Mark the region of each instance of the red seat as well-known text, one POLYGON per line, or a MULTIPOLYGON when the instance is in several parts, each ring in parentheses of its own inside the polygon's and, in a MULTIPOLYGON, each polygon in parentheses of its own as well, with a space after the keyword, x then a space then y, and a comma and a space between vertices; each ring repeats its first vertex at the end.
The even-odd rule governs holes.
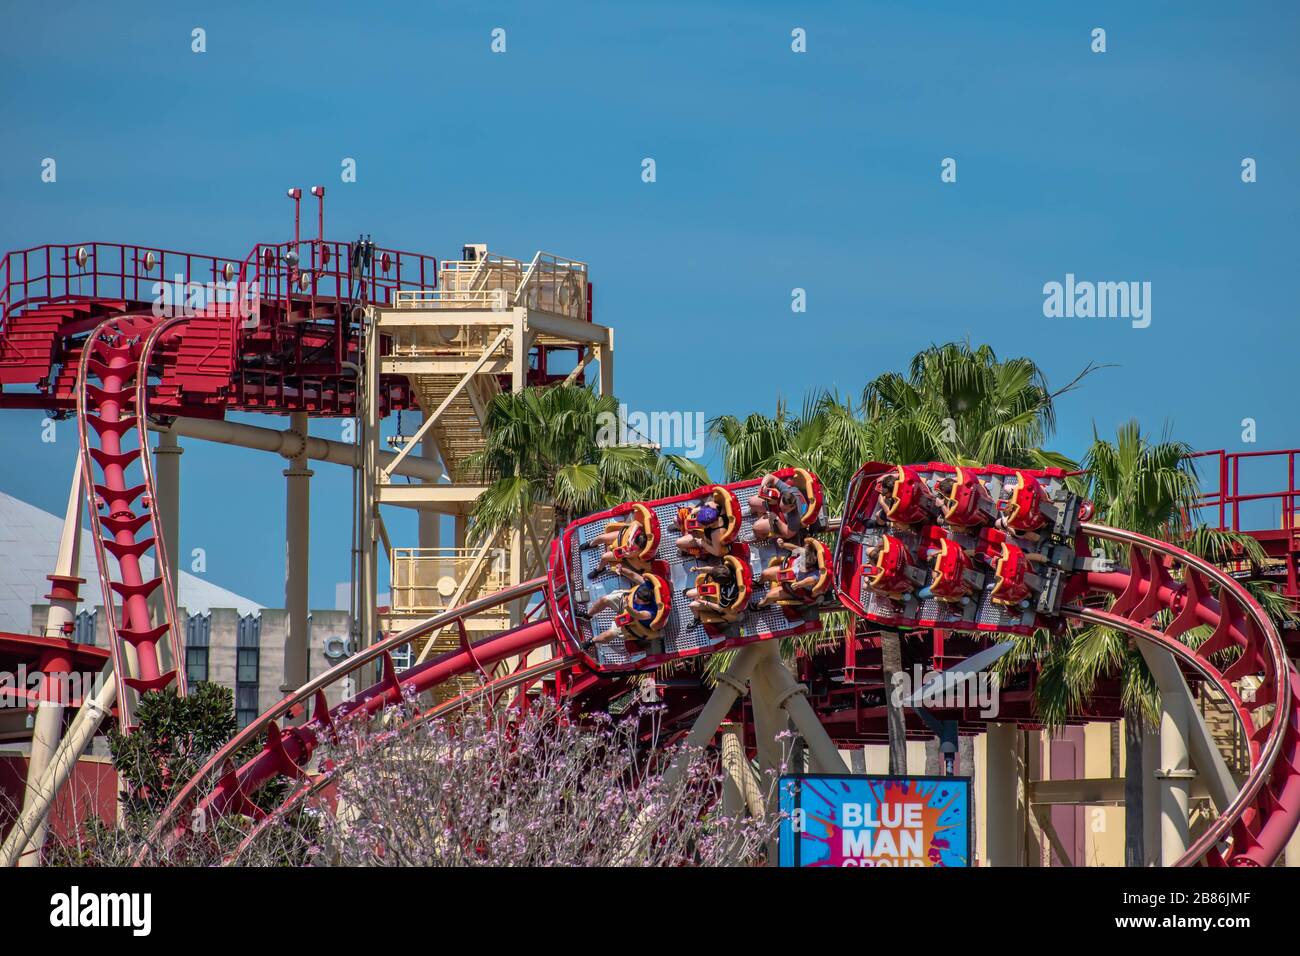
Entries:
POLYGON ((881 501, 887 518, 893 523, 906 525, 915 524, 929 519, 937 511, 931 491, 917 472, 909 466, 897 466, 894 472, 895 480, 891 496, 881 493, 881 501))
POLYGON ((930 564, 932 576, 929 586, 930 593, 939 600, 947 602, 959 602, 970 595, 975 589, 968 577, 974 571, 971 559, 958 543, 947 537, 936 525, 931 532, 930 564))
POLYGON ((1016 485, 1006 490, 1007 494, 1000 503, 1006 527, 1015 533, 1022 534, 1033 532, 1045 525, 1048 519, 1042 510, 1048 499, 1040 483, 1033 477, 1019 470, 1016 474, 1016 485))
POLYGON ((1029 583, 1030 573, 1030 564, 1021 548, 1004 539, 994 554, 992 562, 995 578, 995 585, 989 597, 993 603, 1009 607, 1017 608, 1032 597, 1034 592, 1029 583))
POLYGON ((916 581, 907 573, 915 567, 915 561, 906 547, 899 538, 887 534, 882 537, 879 552, 875 559, 875 564, 867 566, 863 570, 867 585, 874 590, 893 596, 910 593, 916 589, 916 581))
POLYGON ((996 508, 985 485, 973 471, 959 466, 952 480, 953 485, 951 494, 943 497, 943 508, 944 518, 950 526, 959 529, 968 529, 988 524, 996 515, 996 508))

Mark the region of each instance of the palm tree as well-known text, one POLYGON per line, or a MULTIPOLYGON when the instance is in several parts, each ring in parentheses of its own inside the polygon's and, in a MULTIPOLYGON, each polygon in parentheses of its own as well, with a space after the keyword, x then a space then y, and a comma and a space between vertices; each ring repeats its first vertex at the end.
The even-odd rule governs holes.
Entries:
POLYGON ((1031 359, 1023 357, 1000 360, 988 345, 972 348, 968 342, 930 346, 912 358, 907 376, 889 372, 872 379, 862 393, 869 421, 884 429, 895 460, 920 461, 934 460, 966 465, 999 464, 1014 467, 1073 467, 1073 462, 1065 456, 1041 448, 1055 430, 1054 399, 1076 388, 1098 366, 1088 365, 1065 387, 1051 391, 1043 372, 1031 359))
POLYGON ((824 488, 827 514, 839 515, 842 511, 849 481, 861 464, 880 452, 882 431, 864 420, 861 409, 832 392, 820 391, 807 395, 799 415, 793 415, 783 401, 778 400, 775 416, 770 417, 755 413, 743 418, 721 416, 710 423, 711 436, 722 446, 725 481, 738 481, 760 477, 768 472, 785 467, 801 467, 817 474, 824 488))
POLYGON ((471 538, 478 542, 502 529, 512 527, 541 507, 555 508, 555 529, 560 529, 574 517, 608 508, 625 501, 668 496, 690 490, 708 481, 707 471, 698 463, 679 456, 663 455, 649 444, 619 444, 602 439, 603 431, 618 415, 619 401, 611 396, 600 396, 588 387, 561 385, 496 395, 485 412, 485 446, 465 459, 461 477, 477 478, 489 484, 473 506, 471 538))

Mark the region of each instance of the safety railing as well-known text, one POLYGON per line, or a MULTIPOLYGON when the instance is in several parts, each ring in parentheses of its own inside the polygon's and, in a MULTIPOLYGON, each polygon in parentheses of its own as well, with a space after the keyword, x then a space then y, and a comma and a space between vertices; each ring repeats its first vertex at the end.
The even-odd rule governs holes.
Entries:
POLYGON ((490 253, 477 260, 443 263, 440 287, 436 290, 398 290, 393 301, 394 306, 417 309, 459 309, 500 310, 513 307, 524 307, 581 321, 590 321, 588 269, 584 263, 540 251, 528 262, 490 253))
POLYGON ((580 320, 587 320, 587 267, 584 263, 540 252, 534 258, 515 292, 516 304, 526 304, 528 308, 580 320))
POLYGON ((476 564, 478 550, 465 548, 393 548, 390 569, 391 608, 394 613, 411 614, 434 613, 448 608, 466 576, 474 576, 461 601, 473 600, 485 594, 504 589, 508 584, 508 555, 503 547, 476 564))
POLYGON ((242 283, 257 290, 262 300, 283 305, 298 301, 312 308, 316 299, 335 301, 367 300, 374 303, 389 304, 398 290, 432 290, 438 283, 438 263, 434 256, 363 246, 351 243, 314 239, 270 245, 258 243, 242 263, 240 274, 242 283))
POLYGON ((119 299, 131 304, 156 306, 175 316, 182 308, 201 308, 216 303, 245 304, 251 301, 325 298, 343 300, 363 296, 372 302, 389 303, 398 289, 432 289, 438 282, 438 261, 432 256, 366 246, 364 256, 353 256, 354 244, 315 239, 271 245, 259 243, 248 256, 238 259, 139 245, 94 242, 46 245, 8 252, 0 260, 0 332, 11 315, 30 304, 95 299, 119 299))
POLYGON ((1202 486, 1213 480, 1217 486, 1200 494, 1196 509, 1198 519, 1216 529, 1237 531, 1294 530, 1300 526, 1300 489, 1297 485, 1297 459, 1300 449, 1268 451, 1230 452, 1223 450, 1201 452, 1188 456, 1194 460, 1202 486), (1266 481, 1257 474, 1243 480, 1243 463, 1262 464, 1280 473, 1266 481), (1276 517, 1271 522, 1259 518, 1261 503, 1273 503, 1276 517), (1265 491, 1243 491, 1243 483, 1250 487, 1262 487, 1276 489, 1265 491), (1273 527, 1260 527, 1262 522, 1273 527))
POLYGON ((29 304, 94 299, 117 299, 136 304, 180 305, 189 302, 233 301, 234 280, 240 273, 241 261, 224 257, 128 244, 88 242, 63 245, 51 244, 6 253, 0 260, 0 332, 5 328, 9 317, 29 304))

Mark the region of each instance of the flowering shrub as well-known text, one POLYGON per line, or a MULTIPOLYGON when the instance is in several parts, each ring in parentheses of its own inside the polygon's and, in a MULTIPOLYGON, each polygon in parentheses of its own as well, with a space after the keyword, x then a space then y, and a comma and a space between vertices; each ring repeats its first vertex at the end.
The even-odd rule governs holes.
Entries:
POLYGON ((759 862, 778 825, 777 814, 725 816, 722 809, 723 775, 717 753, 661 746, 655 737, 655 713, 647 711, 618 720, 599 714, 576 719, 544 697, 525 708, 477 708, 438 722, 411 722, 414 701, 389 711, 381 728, 346 728, 324 755, 333 767, 337 812, 323 815, 317 861, 350 865, 429 866, 602 866, 615 864, 649 866, 749 864, 759 862))

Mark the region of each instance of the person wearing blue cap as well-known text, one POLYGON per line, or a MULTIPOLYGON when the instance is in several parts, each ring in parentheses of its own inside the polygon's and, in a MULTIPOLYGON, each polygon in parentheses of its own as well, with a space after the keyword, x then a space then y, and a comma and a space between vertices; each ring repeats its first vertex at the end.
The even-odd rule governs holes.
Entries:
POLYGON ((728 522, 711 495, 705 502, 686 512, 685 533, 677 542, 678 549, 695 555, 701 551, 716 557, 721 557, 727 553, 728 547, 724 540, 728 522))

